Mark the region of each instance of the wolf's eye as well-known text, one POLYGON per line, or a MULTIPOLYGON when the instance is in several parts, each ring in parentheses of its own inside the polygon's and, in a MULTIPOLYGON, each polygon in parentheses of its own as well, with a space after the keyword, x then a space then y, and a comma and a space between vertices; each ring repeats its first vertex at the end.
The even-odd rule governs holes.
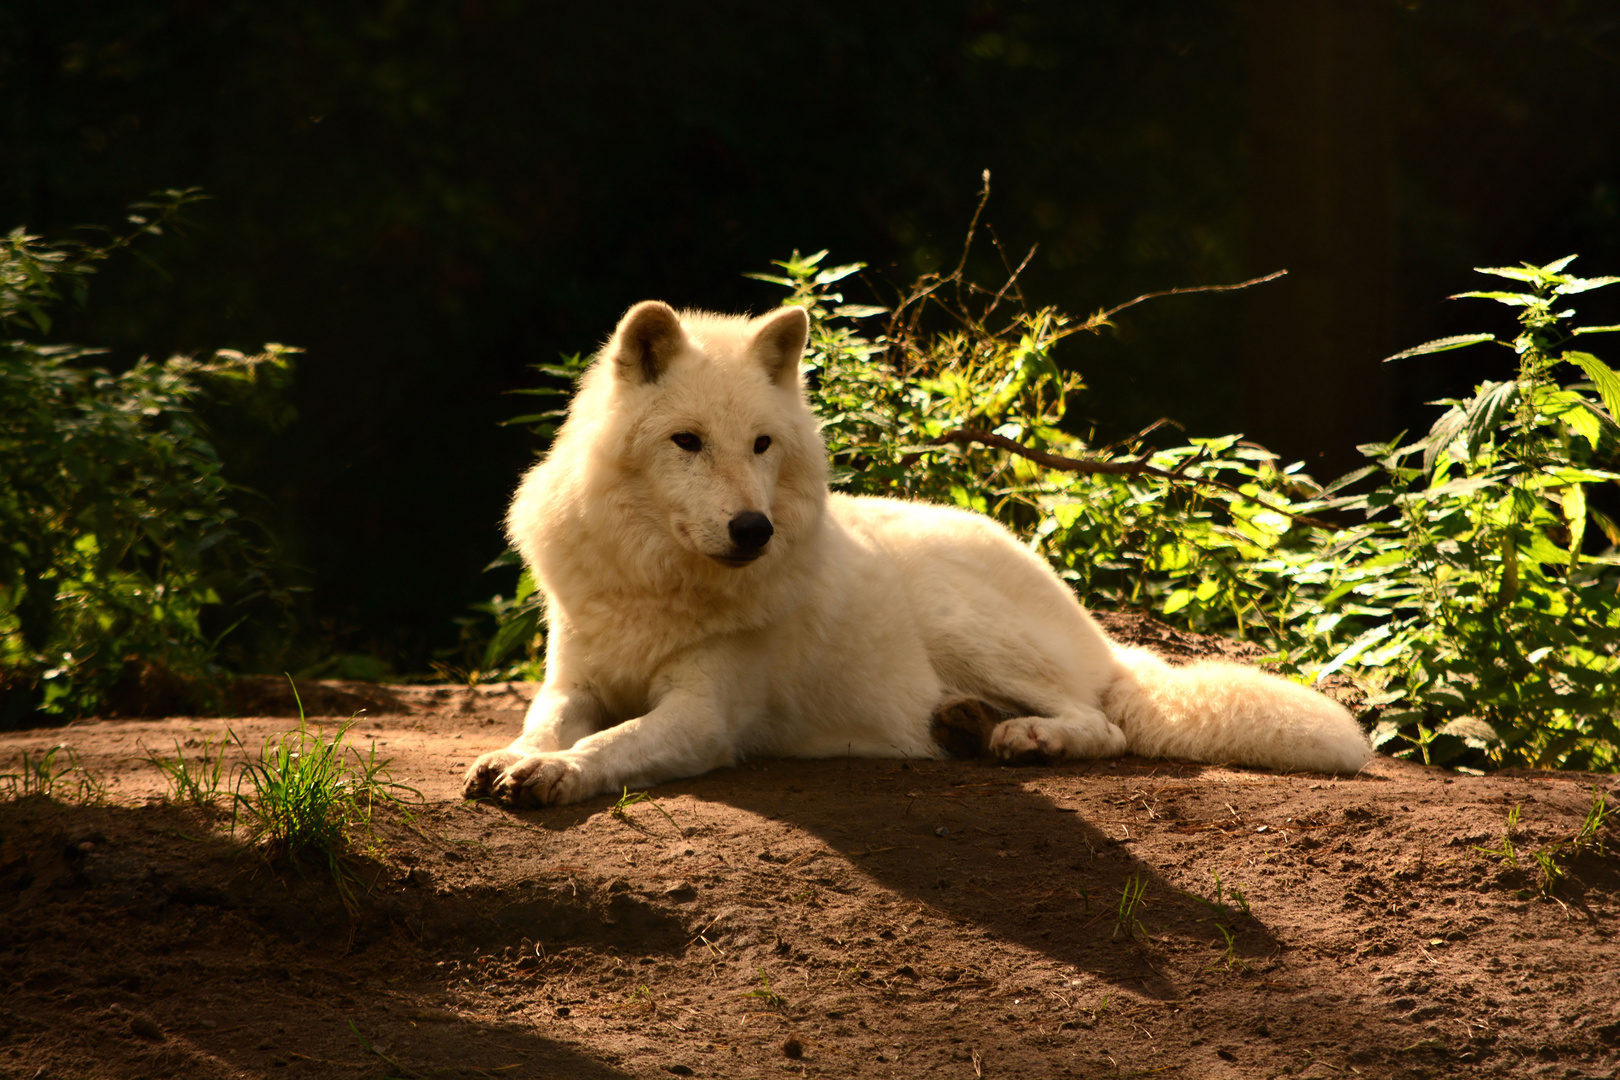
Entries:
POLYGON ((671 436, 672 441, 679 447, 685 451, 694 453, 702 450, 702 440, 696 435, 690 432, 681 431, 671 436))
POLYGON ((754 442, 753 450, 756 455, 764 453, 771 444, 771 438, 767 435, 760 435, 754 442))

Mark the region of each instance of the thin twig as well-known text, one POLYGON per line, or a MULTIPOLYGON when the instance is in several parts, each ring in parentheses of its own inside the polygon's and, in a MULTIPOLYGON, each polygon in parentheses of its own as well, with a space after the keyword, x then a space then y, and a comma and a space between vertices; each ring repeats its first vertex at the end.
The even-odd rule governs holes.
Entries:
POLYGON ((959 280, 964 271, 979 220, 990 196, 990 171, 987 167, 981 174, 981 189, 978 202, 969 224, 964 243, 963 251, 957 267, 946 280, 959 280))
POLYGON ((1016 268, 1012 267, 1007 259, 1005 251, 993 228, 987 226, 991 234, 993 242, 1008 273, 1007 280, 993 296, 992 300, 981 316, 981 322, 987 322, 991 315, 1010 290, 1020 305, 1027 308, 1027 302, 1017 284, 1019 276, 1029 263, 1036 252, 1038 245, 1032 245, 1028 252, 1016 268))
POLYGON ((1126 302, 1096 313, 1085 322, 1074 327, 1070 332, 1095 329, 1106 324, 1113 315, 1148 300, 1167 296, 1207 292, 1235 291, 1273 280, 1289 274, 1285 268, 1263 276, 1232 284, 1188 287, 1179 287, 1146 293, 1126 302))
POLYGON ((1137 433, 1136 435, 1101 448, 1099 452, 1103 454, 1111 454, 1116 452, 1124 446, 1140 444, 1149 434, 1164 426, 1170 426, 1175 428, 1179 431, 1185 431, 1184 427, 1178 422, 1168 417, 1162 417, 1137 433))
POLYGON ((1125 475, 1132 476, 1143 475, 1215 487, 1237 494, 1267 509, 1288 517, 1302 524, 1335 532, 1342 531, 1342 527, 1315 517, 1276 506, 1237 487, 1208 477, 1186 475, 1185 470, 1203 457, 1203 450, 1172 472, 1147 465, 1147 456, 1126 462, 1076 459, 1030 448, 1009 438, 978 429, 960 428, 944 433, 931 441, 937 445, 951 443, 961 445, 976 443, 1004 450, 1055 470, 1085 474, 1125 475))

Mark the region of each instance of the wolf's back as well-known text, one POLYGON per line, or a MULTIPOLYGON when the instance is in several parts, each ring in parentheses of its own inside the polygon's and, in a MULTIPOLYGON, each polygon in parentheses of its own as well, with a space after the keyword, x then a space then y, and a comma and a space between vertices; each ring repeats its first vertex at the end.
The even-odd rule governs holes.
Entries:
POLYGON ((1240 665, 1205 661, 1178 668, 1144 650, 1114 645, 1121 672, 1104 697, 1103 711, 1126 732, 1129 751, 1144 756, 1181 758, 1279 769, 1354 773, 1372 756, 1366 736, 1348 711, 1324 695, 1274 675, 1240 665))

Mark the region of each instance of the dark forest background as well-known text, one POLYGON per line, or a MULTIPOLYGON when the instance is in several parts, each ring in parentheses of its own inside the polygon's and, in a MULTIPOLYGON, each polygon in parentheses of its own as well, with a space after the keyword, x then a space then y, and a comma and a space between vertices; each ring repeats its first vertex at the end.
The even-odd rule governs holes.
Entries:
MULTIPOLYGON (((1430 422, 1424 402, 1501 373, 1470 351, 1383 366, 1381 357, 1434 336, 1508 325, 1487 305, 1441 298, 1480 283, 1468 268, 1581 253, 1585 273, 1620 273, 1620 8, 1607 0, 1085 0, 693 5, 289 0, 105 0, 0 7, 0 223, 56 237, 83 223, 118 224, 125 204, 157 188, 201 186, 212 198, 186 210, 188 225, 103 268, 82 311, 61 310, 55 338, 108 347, 114 367, 140 356, 280 341, 305 348, 290 395, 299 419, 277 433, 214 416, 234 477, 259 493, 248 505, 306 589, 291 631, 261 633, 238 661, 272 671, 340 653, 374 657, 398 673, 419 672, 456 641, 455 616, 512 580, 482 569, 500 550, 503 503, 538 444, 501 420, 529 407, 502 392, 536 382, 528 366, 596 347, 628 304, 647 297, 722 310, 762 310, 778 291, 740 276, 798 249, 866 263, 875 293, 956 259, 985 168, 994 174, 987 219, 1014 254, 1040 245, 1023 283, 1029 298, 1083 315, 1153 289, 1228 282, 1287 267, 1287 279, 1242 293, 1179 297, 1132 309, 1113 333, 1069 341, 1061 359, 1089 381, 1077 413, 1109 440, 1169 415, 1194 435, 1240 431, 1328 477, 1356 465, 1355 444, 1430 422)), ((1595 298, 1582 309, 1591 322, 1620 321, 1595 298)))

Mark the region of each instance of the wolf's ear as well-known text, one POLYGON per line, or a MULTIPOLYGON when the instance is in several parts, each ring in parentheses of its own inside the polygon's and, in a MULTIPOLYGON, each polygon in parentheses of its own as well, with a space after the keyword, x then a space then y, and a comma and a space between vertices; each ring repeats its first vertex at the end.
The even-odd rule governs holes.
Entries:
POLYGON ((655 383, 667 368, 670 362, 687 344, 686 334, 675 311, 666 303, 659 301, 644 301, 633 306, 620 321, 608 349, 618 376, 633 384, 655 383))
POLYGON ((799 362, 807 342, 809 327, 808 315, 802 307, 786 306, 756 320, 757 327, 752 346, 753 351, 763 364, 771 381, 780 385, 792 385, 796 380, 799 362))

